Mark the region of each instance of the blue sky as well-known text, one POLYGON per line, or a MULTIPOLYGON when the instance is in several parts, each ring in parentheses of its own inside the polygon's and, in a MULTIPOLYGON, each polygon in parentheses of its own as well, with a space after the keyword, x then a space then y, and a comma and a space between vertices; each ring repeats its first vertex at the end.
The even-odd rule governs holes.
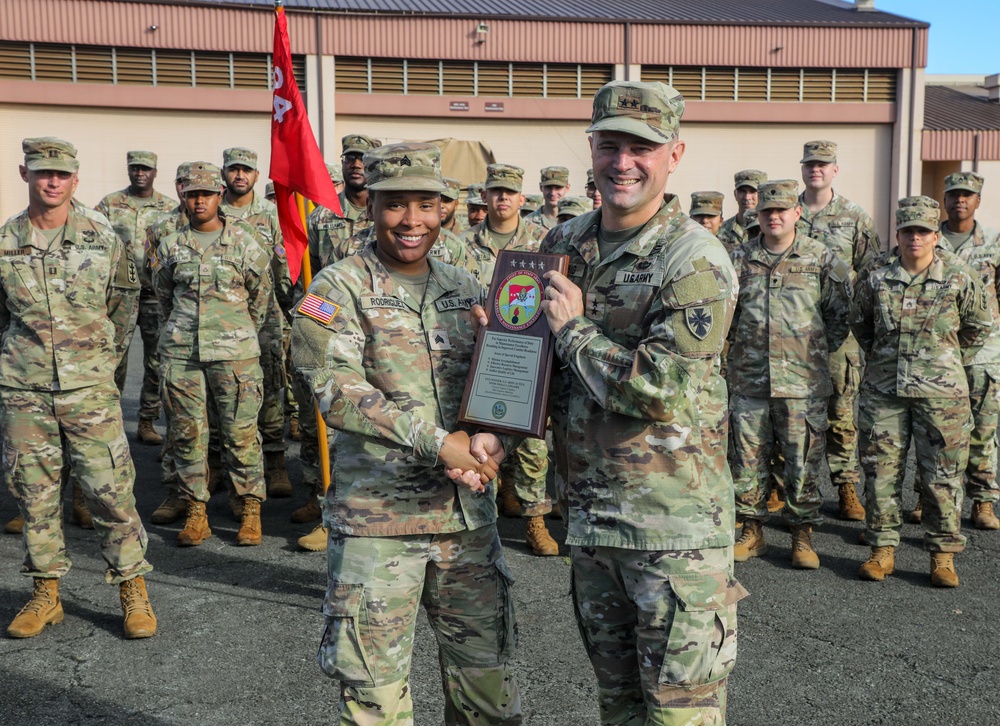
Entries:
POLYGON ((876 9, 931 23, 927 73, 962 73, 991 74, 1000 72, 1000 52, 998 48, 998 30, 1000 26, 1000 0, 968 0, 964 2, 935 0, 875 0, 876 9))

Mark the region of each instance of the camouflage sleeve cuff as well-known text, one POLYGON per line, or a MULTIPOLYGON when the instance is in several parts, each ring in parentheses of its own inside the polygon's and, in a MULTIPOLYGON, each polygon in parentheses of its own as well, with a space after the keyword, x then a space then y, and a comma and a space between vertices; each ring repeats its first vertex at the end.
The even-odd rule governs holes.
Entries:
POLYGON ((420 461, 433 465, 437 465, 439 452, 449 432, 419 418, 413 416, 414 438, 414 445, 413 450, 414 454, 420 461))
POLYGON ((557 354, 565 362, 572 361, 577 351, 600 332, 596 325, 584 316, 578 316, 571 319, 560 331, 556 338, 555 345, 557 354))

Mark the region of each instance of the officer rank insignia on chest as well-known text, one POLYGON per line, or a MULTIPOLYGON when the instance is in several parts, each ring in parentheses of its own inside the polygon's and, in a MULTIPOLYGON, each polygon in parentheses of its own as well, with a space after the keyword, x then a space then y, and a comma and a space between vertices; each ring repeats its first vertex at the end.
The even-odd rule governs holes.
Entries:
POLYGON ((340 306, 315 294, 310 293, 303 299, 298 308, 298 312, 303 315, 311 318, 325 325, 330 323, 340 311, 340 306))
POLYGON ((709 307, 700 306, 685 309, 685 322, 690 332, 699 340, 703 340, 708 336, 712 329, 714 322, 713 310, 709 307))

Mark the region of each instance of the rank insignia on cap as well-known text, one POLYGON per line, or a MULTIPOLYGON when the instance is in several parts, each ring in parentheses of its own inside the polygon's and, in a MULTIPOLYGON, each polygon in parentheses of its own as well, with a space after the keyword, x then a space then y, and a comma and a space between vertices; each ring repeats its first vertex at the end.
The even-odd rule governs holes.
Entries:
POLYGON ((685 321, 688 328, 693 335, 699 340, 703 340, 708 336, 712 329, 714 320, 711 308, 707 307, 694 307, 685 309, 685 321))
POLYGON ((325 325, 330 323, 340 311, 340 306, 317 295, 310 293, 303 299, 298 308, 298 312, 319 322, 325 325))

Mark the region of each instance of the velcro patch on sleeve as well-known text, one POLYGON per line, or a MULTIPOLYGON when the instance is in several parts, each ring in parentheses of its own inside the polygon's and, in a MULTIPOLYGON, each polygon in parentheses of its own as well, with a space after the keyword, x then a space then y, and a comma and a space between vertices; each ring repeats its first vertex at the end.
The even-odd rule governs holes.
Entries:
POLYGON ((308 293, 299 305, 297 311, 304 316, 309 317, 319 322, 324 325, 327 325, 336 318, 341 309, 339 305, 316 294, 308 293))

